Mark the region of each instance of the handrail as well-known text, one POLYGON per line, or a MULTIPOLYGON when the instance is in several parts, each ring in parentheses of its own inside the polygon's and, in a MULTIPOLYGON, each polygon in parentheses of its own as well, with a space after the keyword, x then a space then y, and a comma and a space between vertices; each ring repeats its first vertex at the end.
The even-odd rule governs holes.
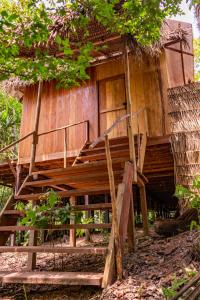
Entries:
POLYGON ((68 126, 59 127, 55 129, 50 130, 45 132, 40 133, 37 135, 38 137, 44 135, 58 131, 72 127, 80 124, 87 123, 89 122, 89 120, 86 120, 79 122, 67 125, 68 126))
POLYGON ((93 149, 96 145, 102 141, 104 141, 105 138, 117 125, 124 120, 129 118, 130 117, 135 117, 139 115, 144 111, 146 111, 146 107, 144 108, 143 108, 139 110, 138 111, 131 114, 127 114, 121 117, 117 118, 109 128, 105 130, 103 134, 94 141, 90 146, 91 149, 93 149))
POLYGON ((0 148, 0 153, 1 153, 7 150, 12 147, 21 142, 30 136, 34 134, 34 130, 33 132, 31 132, 23 137, 12 143, 5 147, 1 149, 0 148))

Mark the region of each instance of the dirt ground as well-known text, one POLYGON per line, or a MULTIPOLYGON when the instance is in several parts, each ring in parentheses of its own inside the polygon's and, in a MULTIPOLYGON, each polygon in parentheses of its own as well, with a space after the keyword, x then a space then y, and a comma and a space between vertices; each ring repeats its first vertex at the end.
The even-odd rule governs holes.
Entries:
MULTIPOLYGON (((122 300, 164 299, 162 291, 163 286, 167 287, 171 282, 176 273, 177 278, 183 276, 187 270, 200 271, 200 262, 196 260, 191 250, 193 242, 199 235, 200 238, 200 232, 194 231, 192 232, 186 232, 170 238, 163 238, 152 233, 150 237, 138 237, 137 250, 133 253, 125 253, 124 260, 124 280, 120 282, 116 282, 111 286, 104 290, 96 287, 85 287, 77 286, 73 287, 55 286, 26 286, 24 291, 23 285, 8 285, 0 286, 0 299, 9 300, 14 299, 18 300, 22 299, 35 300, 66 300, 111 300, 124 299, 122 300)), ((80 255, 42 254, 38 254, 37 259, 37 270, 81 271, 102 272, 104 267, 104 258, 100 255, 80 255)), ((26 265, 27 255, 19 253, 4 253, 0 255, 0 261, 1 271, 12 270, 18 271, 26 269, 26 265)), ((93 236, 93 245, 106 245, 101 235, 93 236)), ((87 245, 82 237, 78 242, 79 247, 87 245)))

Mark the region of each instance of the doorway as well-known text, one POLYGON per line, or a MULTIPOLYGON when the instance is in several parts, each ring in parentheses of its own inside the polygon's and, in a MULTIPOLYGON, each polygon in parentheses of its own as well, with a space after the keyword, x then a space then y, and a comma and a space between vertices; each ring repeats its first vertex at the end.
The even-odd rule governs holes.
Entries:
MULTIPOLYGON (((119 76, 116 76, 99 81, 99 129, 100 135, 104 133, 106 129, 107 129, 115 122, 117 118, 121 117, 127 114, 127 105, 125 87, 125 78, 124 74, 119 76)), ((117 125, 108 136, 112 138, 123 136, 127 136, 127 122, 128 121, 124 120, 117 125)))

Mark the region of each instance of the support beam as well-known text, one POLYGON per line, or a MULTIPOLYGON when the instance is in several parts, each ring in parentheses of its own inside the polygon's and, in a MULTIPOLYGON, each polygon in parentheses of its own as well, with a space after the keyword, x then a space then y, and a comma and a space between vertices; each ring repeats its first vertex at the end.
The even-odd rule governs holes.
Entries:
POLYGON ((132 191, 130 202, 129 216, 128 225, 128 248, 129 252, 131 252, 135 251, 136 247, 136 240, 135 225, 135 221, 134 204, 133 193, 132 191))
MULTIPOLYGON (((76 247, 76 229, 70 229, 70 247, 76 247)), ((76 200, 78 199, 74 196, 71 196, 70 199, 70 203, 72 206, 76 205, 76 200)), ((75 214, 76 213, 72 212, 70 220, 70 224, 73 224, 71 225, 75 224, 75 214)))
POLYGON ((146 192, 145 185, 141 178, 138 177, 138 184, 140 192, 140 201, 141 207, 142 219, 143 225, 144 235, 148 235, 149 234, 148 217, 147 203, 146 196, 146 192))
POLYGON ((130 155, 130 159, 133 163, 133 181, 136 182, 137 182, 137 166, 136 159, 135 144, 133 131, 132 124, 132 99, 130 81, 130 67, 129 62, 128 47, 126 44, 124 51, 124 55, 125 75, 125 83, 127 102, 127 111, 130 115, 130 117, 127 122, 128 124, 128 133, 129 141, 130 155))
POLYGON ((33 136, 33 140, 31 148, 31 156, 30 161, 29 174, 30 176, 33 170, 34 164, 35 166, 36 149, 38 142, 38 138, 39 120, 40 115, 41 101, 42 87, 42 83, 43 82, 39 81, 38 89, 37 100, 36 109, 34 125, 33 136))
MULTIPOLYGON (((34 253, 28 253, 27 270, 31 271, 35 269, 36 267, 36 256, 37 256, 36 252, 34 253)), ((29 246, 37 246, 37 233, 38 235, 37 231, 33 230, 30 230, 29 237, 29 246)))
MULTIPOLYGON (((91 238, 90 231, 91 230, 87 229, 85 231, 85 240, 89 242, 91 241, 91 238)), ((84 196, 85 202, 85 206, 89 205, 89 196, 87 195, 84 196)), ((85 211, 85 215, 87 219, 88 218, 91 216, 91 212, 89 211, 85 211)))

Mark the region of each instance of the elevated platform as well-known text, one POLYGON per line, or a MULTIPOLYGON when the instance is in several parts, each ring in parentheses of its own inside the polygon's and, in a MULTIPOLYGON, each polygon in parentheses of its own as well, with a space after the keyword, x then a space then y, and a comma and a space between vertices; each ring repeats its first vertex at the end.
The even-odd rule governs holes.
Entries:
MULTIPOLYGON (((94 149, 90 149, 88 144, 85 148, 80 151, 79 157, 71 157, 67 158, 67 169, 63 169, 63 159, 49 160, 51 161, 36 162, 36 170, 34 173, 36 180, 26 182, 23 194, 40 193, 42 189, 56 187, 61 195, 70 196, 71 191, 76 197, 84 193, 90 195, 103 194, 108 192, 109 186, 104 142, 100 142, 94 149), (75 161, 75 164, 72 168, 71 166, 75 161), (72 191, 74 189, 77 191, 72 191)), ((161 137, 148 137, 145 155, 143 173, 148 180, 147 186, 147 194, 158 201, 162 201, 166 203, 170 203, 175 190, 174 179, 174 164, 170 141, 169 140, 170 136, 163 136, 161 137)), ((129 159, 129 152, 128 137, 121 137, 119 138, 114 138, 110 140, 110 148, 112 157, 113 167, 116 185, 122 180, 123 168, 125 161, 129 159)), ((0 163, 0 182, 3 184, 13 186, 15 185, 15 174, 12 172, 16 165, 15 161, 10 163, 0 163)), ((28 173, 28 164, 23 164, 21 170, 21 182, 23 182, 28 173)), ((137 154, 137 139, 135 138, 136 156, 137 154)))

